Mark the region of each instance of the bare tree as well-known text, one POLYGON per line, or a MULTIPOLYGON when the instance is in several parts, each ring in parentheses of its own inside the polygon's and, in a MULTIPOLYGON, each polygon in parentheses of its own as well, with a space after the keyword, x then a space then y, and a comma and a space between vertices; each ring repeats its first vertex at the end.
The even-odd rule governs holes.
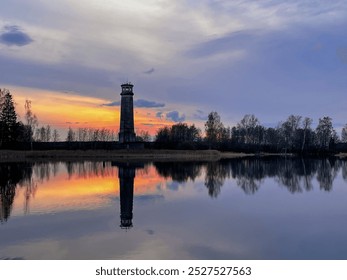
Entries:
POLYGON ((78 135, 78 140, 83 142, 87 141, 87 128, 79 128, 77 133, 78 135))
POLYGON ((60 136, 58 131, 56 130, 58 129, 54 129, 53 132, 52 138, 53 136, 53 142, 59 142, 60 140, 60 136))
POLYGON ((151 137, 148 131, 145 131, 141 130, 138 134, 137 132, 138 139, 141 141, 147 142, 151 141, 151 137))
POLYGON ((0 88, 0 112, 2 111, 4 102, 5 98, 4 100, 5 96, 5 91, 6 91, 5 89, 1 90, 0 88))
POLYGON ((45 142, 50 142, 52 137, 52 133, 50 125, 47 125, 46 128, 46 135, 45 142))
POLYGON ((206 138, 210 144, 214 142, 219 142, 217 141, 221 140, 224 130, 224 126, 218 113, 216 112, 212 112, 208 115, 208 119, 205 124, 205 128, 206 138))
POLYGON ((76 134, 71 127, 69 127, 66 140, 67 142, 71 142, 76 141, 76 134))
POLYGON ((347 143, 347 124, 344 124, 346 125, 342 128, 341 139, 342 142, 347 143))
POLYGON ((43 125, 39 130, 39 137, 41 138, 37 139, 42 142, 46 142, 46 129, 43 125))
POLYGON ((25 117, 27 129, 28 138, 30 139, 30 143, 31 151, 33 148, 33 135, 38 125, 38 120, 35 114, 33 114, 32 109, 31 110, 32 105, 30 100, 25 100, 25 106, 24 104, 25 110, 25 117))
POLYGON ((237 128, 239 131, 240 136, 244 138, 243 142, 247 144, 254 144, 259 141, 257 141, 259 137, 258 133, 258 129, 260 125, 259 120, 252 114, 253 115, 246 114, 242 119, 237 125, 237 128))
POLYGON ((317 143, 321 148, 326 149, 329 147, 329 144, 334 134, 334 130, 332 124, 332 119, 329 117, 324 117, 319 119, 319 123, 316 129, 317 141, 317 143))
POLYGON ((307 117, 305 117, 303 121, 303 131, 304 131, 302 144, 301 148, 301 152, 305 151, 304 150, 304 149, 306 142, 307 131, 309 130, 312 123, 312 119, 307 117))
POLYGON ((285 122, 282 123, 280 127, 281 134, 284 140, 285 149, 291 148, 293 149, 296 142, 296 138, 298 134, 298 129, 300 126, 301 118, 303 117, 299 116, 290 115, 285 122))

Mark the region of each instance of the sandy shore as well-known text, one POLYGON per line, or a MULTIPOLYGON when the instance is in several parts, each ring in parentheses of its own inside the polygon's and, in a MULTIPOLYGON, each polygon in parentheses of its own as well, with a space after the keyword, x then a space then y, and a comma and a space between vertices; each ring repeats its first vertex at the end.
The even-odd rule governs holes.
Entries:
POLYGON ((214 150, 199 150, 195 151, 187 150, 117 150, 113 151, 101 150, 88 150, 84 151, 78 150, 60 150, 38 151, 22 151, 0 150, 0 162, 31 161, 44 160, 49 161, 93 160, 158 160, 162 161, 179 160, 185 161, 204 160, 218 160, 224 158, 238 158, 248 156, 252 156, 251 154, 237 153, 232 153, 230 152, 224 153, 214 150))

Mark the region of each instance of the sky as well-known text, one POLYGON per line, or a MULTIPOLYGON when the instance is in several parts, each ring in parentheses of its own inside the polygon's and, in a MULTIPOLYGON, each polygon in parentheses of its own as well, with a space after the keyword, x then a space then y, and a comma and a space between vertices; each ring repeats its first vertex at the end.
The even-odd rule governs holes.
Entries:
POLYGON ((19 116, 23 116, 25 99, 32 99, 32 107, 41 125, 50 125, 63 130, 69 127, 103 127, 117 130, 119 126, 119 107, 121 84, 128 81, 134 84, 135 125, 137 131, 148 131, 153 135, 158 128, 178 122, 193 123, 202 128, 209 112, 217 111, 226 127, 236 125, 245 114, 254 114, 264 126, 275 126, 292 114, 312 118, 316 126, 319 118, 330 116, 338 132, 347 122, 347 0, 322 1, 290 0, 203 0, 199 1, 187 0, 130 0, 126 1, 108 0, 50 0, 1 0, 0 17, 0 88, 8 88, 14 96, 19 116))

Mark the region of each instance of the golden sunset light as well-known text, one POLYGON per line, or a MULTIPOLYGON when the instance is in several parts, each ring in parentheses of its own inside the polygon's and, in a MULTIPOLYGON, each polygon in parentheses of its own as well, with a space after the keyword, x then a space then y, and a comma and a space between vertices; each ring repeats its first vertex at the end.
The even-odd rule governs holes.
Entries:
MULTIPOLYGON (((15 97, 16 107, 19 117, 23 122, 25 113, 24 108, 25 100, 31 100, 33 113, 38 117, 39 126, 49 125, 53 128, 57 128, 63 131, 69 128, 104 128, 118 132, 120 119, 120 106, 102 106, 110 102, 109 100, 93 97, 89 97, 66 92, 58 92, 34 89, 15 87, 12 91, 15 97)), ((173 121, 156 117, 156 111, 152 108, 135 108, 134 113, 134 117, 136 132, 148 131, 153 137, 158 129, 166 125, 172 125, 173 121)))

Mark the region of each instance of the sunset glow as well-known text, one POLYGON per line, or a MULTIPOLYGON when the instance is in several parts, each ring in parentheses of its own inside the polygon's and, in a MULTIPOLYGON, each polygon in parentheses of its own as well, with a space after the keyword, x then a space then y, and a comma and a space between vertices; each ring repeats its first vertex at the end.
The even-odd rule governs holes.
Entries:
MULTIPOLYGON (((15 87, 11 90, 16 103, 16 109, 21 120, 25 121, 23 117, 25 113, 24 109, 25 99, 32 100, 32 110, 39 120, 39 126, 49 125, 53 128, 57 128, 64 132, 69 128, 104 128, 118 132, 120 119, 120 106, 103 106, 111 101, 109 100, 79 95, 75 93, 46 91, 42 90, 22 88, 15 87)), ((166 125, 172 125, 173 122, 164 118, 160 118, 156 117, 156 111, 151 108, 135 108, 134 109, 135 126, 136 132, 148 131, 153 137, 158 129, 166 125)), ((120 98, 120 96, 115 96, 115 98, 120 98)))

